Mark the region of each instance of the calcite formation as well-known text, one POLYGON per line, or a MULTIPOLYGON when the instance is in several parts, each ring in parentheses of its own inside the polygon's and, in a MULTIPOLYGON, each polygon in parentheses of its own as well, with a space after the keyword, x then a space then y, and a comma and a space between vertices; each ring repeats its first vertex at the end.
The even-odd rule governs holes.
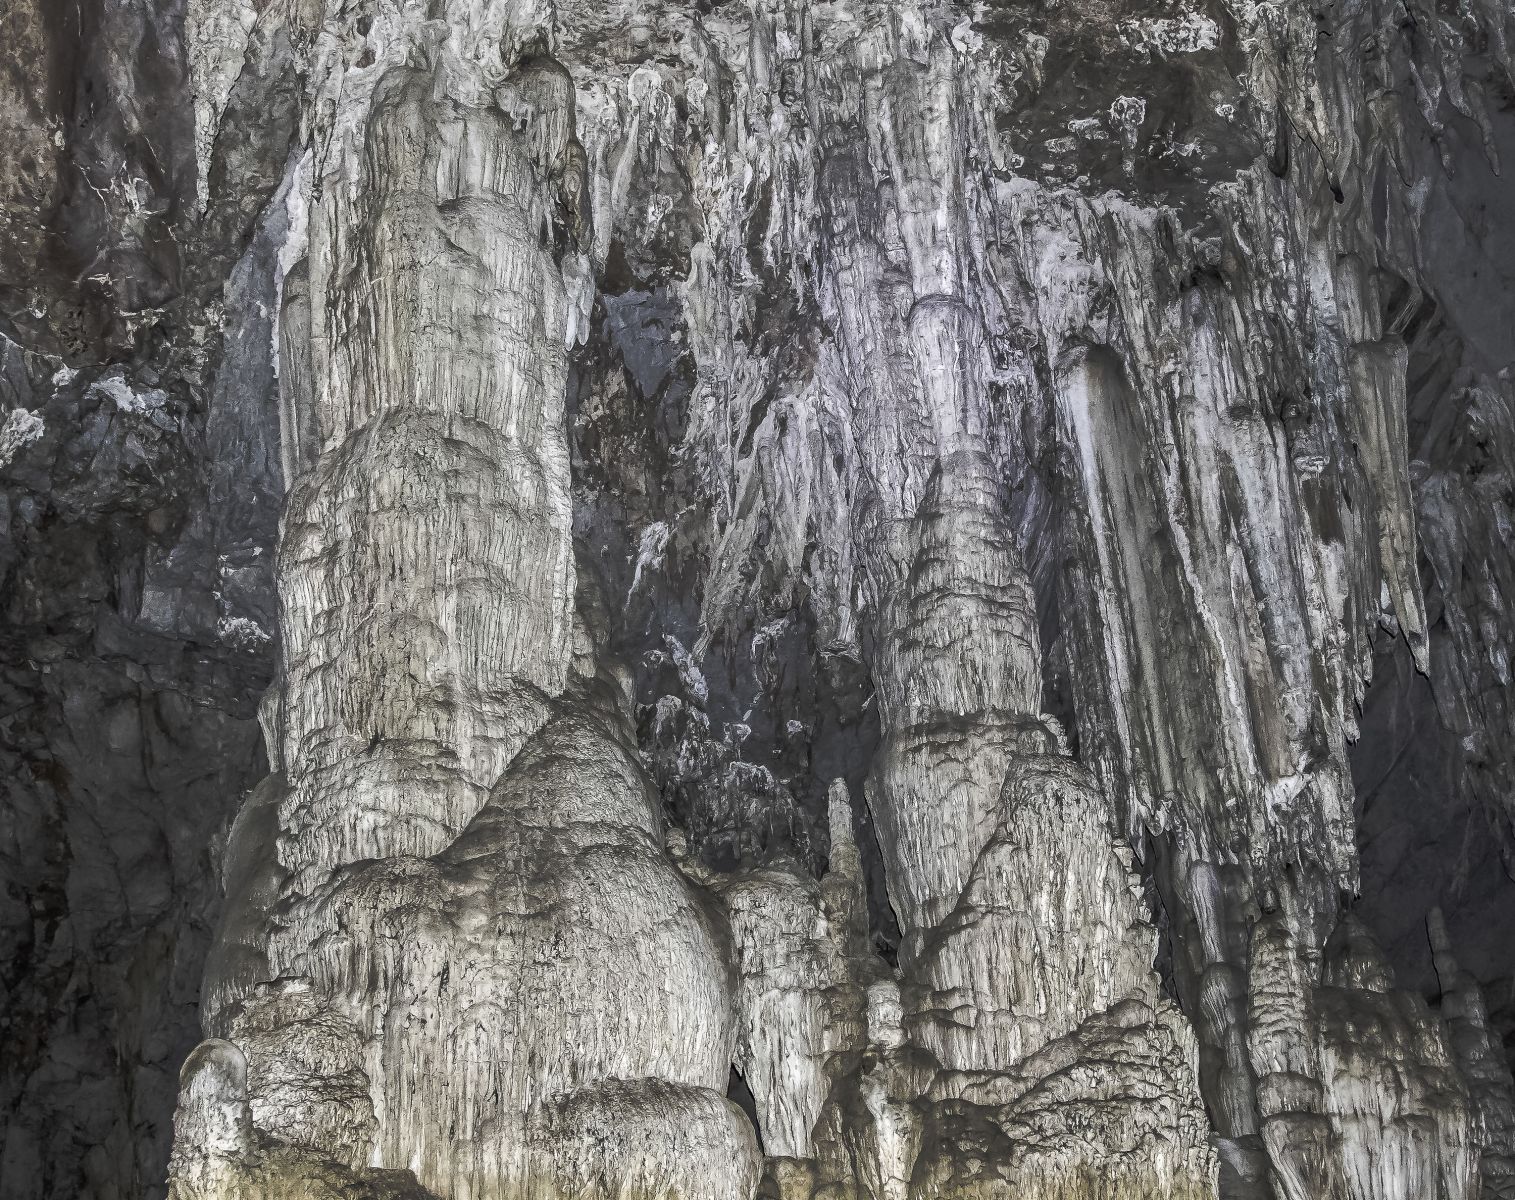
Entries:
POLYGON ((1515 1197, 1515 942, 1515 735, 1507 691, 1514 634, 1515 14, 1507 3, 924 0, 81 0, 74 13, 19 0, 0 22, 15 52, 0 101, 0 472, 7 637, 0 686, 6 804, 0 1029, 4 1196, 237 1200, 1451 1200, 1515 1197))
POLYGON ((177 1198, 292 1194, 323 1185, 331 1166, 351 1173, 350 1188, 381 1195, 393 1171, 435 1194, 464 1197, 522 1194, 748 1196, 760 1170, 750 1129, 723 1093, 732 1052, 731 980, 719 918, 667 858, 658 809, 626 736, 625 700, 582 625, 575 640, 565 417, 566 369, 582 301, 573 278, 583 177, 568 75, 497 14, 458 6, 445 21, 415 23, 408 12, 323 15, 311 70, 320 141, 304 179, 306 292, 308 343, 280 342, 309 365, 290 373, 284 411, 297 415, 279 557, 283 666, 268 725, 280 769, 241 816, 229 850, 235 900, 206 984, 205 1024, 219 1034, 187 1066, 171 1178, 177 1198), (636 981, 635 997, 609 985, 616 976, 636 981))

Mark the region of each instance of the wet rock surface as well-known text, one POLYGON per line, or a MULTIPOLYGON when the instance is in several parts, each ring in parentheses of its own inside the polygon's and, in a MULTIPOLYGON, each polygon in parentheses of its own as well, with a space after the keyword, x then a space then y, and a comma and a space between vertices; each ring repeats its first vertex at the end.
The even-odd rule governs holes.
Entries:
POLYGON ((0 521, 0 758, 0 1192, 9 1197, 493 1196, 1255 1198, 1515 1196, 1515 806, 1510 674, 1515 450, 1515 17, 1505 4, 886 4, 867 1, 17 0, 0 17, 0 521))

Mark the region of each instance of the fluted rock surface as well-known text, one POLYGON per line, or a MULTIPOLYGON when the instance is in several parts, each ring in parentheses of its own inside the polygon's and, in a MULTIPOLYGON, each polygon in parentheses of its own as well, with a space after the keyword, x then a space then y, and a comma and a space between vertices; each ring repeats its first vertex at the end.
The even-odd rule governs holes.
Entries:
POLYGON ((666 856, 658 811, 627 737, 615 683, 597 679, 594 640, 574 628, 565 424, 566 351, 580 339, 579 166, 570 80, 506 10, 454 4, 444 21, 420 22, 403 6, 360 17, 332 7, 313 27, 311 134, 318 145, 298 166, 287 202, 298 212, 280 266, 307 279, 280 315, 306 338, 281 336, 285 461, 294 470, 279 549, 283 665, 268 724, 281 769, 242 813, 229 850, 233 902, 205 989, 206 1044, 185 1068, 170 1191, 182 1200, 300 1193, 345 1170, 364 1194, 382 1195, 391 1171, 428 1193, 449 1196, 634 1194, 743 1198, 756 1185, 757 1157, 746 1122, 721 1093, 732 1054, 732 1002, 724 926, 666 856), (636 980, 635 997, 605 985, 616 976, 636 980))
POLYGON ((291 359, 308 358, 309 395, 298 394, 305 372, 291 372, 286 410, 299 415, 285 451, 296 469, 279 545, 284 677, 276 726, 291 793, 281 817, 281 860, 296 870, 328 870, 358 859, 435 853, 465 826, 565 684, 573 587, 563 397, 573 322, 557 240, 565 239, 563 177, 574 169, 572 90, 560 68, 535 62, 505 73, 499 31, 416 26, 400 12, 368 20, 366 34, 339 12, 321 32, 338 61, 319 63, 314 87, 341 95, 315 133, 323 144, 300 181, 309 188, 306 255, 309 344, 290 346, 291 359), (349 53, 374 60, 361 69, 339 58, 349 53))
POLYGON ((1469 1200, 1515 1187, 1515 1002, 1511 529, 1515 14, 1499 0, 1048 4, 1001 0, 17 0, 0 18, 12 61, 0 81, 0 566, 0 763, 5 769, 0 909, 0 1194, 233 1198, 840 1200, 1469 1200))

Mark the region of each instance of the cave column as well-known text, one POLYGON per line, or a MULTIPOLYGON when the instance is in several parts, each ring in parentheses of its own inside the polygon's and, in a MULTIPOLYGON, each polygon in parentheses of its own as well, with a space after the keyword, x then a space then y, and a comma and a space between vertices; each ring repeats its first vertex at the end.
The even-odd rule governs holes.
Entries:
POLYGON ((732 986, 725 932, 709 897, 679 874, 664 849, 660 812, 635 754, 626 697, 576 605, 566 408, 569 348, 580 340, 593 289, 578 243, 582 154, 574 138, 575 90, 534 5, 453 0, 439 4, 380 3, 360 18, 333 6, 319 32, 309 108, 308 212, 302 347, 287 404, 297 436, 278 561, 283 666, 268 721, 279 770, 247 801, 228 848, 228 914, 207 974, 202 1022, 210 1037, 183 1072, 172 1175, 175 1200, 317 1194, 481 1200, 494 1196, 633 1195, 749 1200, 758 1176, 756 1146, 742 1115, 722 1095, 733 1052, 732 986))

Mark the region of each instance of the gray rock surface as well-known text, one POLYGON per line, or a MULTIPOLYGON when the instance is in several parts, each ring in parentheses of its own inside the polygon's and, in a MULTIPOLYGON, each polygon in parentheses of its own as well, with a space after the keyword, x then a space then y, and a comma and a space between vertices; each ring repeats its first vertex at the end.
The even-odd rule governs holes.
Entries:
POLYGON ((1515 445, 1515 14, 1503 0, 1054 4, 790 0, 14 0, 0 15, 0 578, 0 812, 0 1193, 8 1198, 573 1197, 1416 1200, 1515 1195, 1515 738, 1510 701, 1515 445))

